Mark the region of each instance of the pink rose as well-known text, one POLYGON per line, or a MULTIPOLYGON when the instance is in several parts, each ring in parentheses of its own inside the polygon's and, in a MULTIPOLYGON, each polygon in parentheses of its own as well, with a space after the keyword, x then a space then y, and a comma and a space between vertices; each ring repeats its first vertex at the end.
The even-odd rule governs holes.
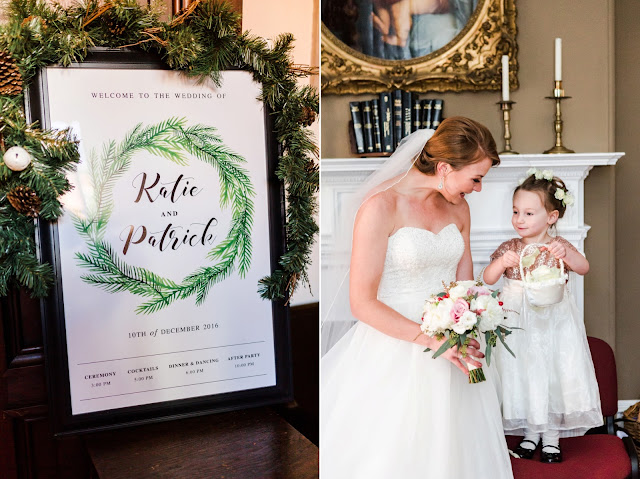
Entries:
POLYGON ((472 296, 476 294, 478 294, 478 296, 487 295, 491 295, 490 291, 486 288, 481 286, 473 286, 468 290, 467 294, 468 296, 472 296))
POLYGON ((452 308, 450 312, 451 319, 457 322, 462 315, 467 311, 469 311, 469 304, 463 299, 459 297, 454 303, 452 308))

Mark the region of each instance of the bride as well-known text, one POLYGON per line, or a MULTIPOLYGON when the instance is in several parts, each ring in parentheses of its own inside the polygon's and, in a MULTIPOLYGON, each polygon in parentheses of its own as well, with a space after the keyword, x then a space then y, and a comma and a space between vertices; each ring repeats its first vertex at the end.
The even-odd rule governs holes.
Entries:
MULTIPOLYGON (((490 168, 500 163, 494 141, 487 128, 463 116, 443 120, 437 131, 421 130, 409 136, 380 170, 372 175, 359 191, 351 244, 350 267, 342 282, 330 280, 339 290, 322 296, 322 351, 328 350, 321 362, 321 416, 320 473, 322 479, 403 479, 512 478, 512 471, 503 431, 493 367, 485 367, 487 382, 469 385, 465 363, 455 347, 436 359, 431 358, 440 342, 421 333, 419 325, 424 299, 442 290, 442 282, 473 279, 472 260, 469 245, 471 216, 464 196, 482 189, 482 180, 490 168), (341 326, 355 317, 359 321, 333 346, 334 336, 342 334, 341 326)), ((477 366, 483 355, 478 342, 473 340, 465 360, 477 366)), ((339 267, 339 254, 350 249, 338 247, 329 264, 339 267)))

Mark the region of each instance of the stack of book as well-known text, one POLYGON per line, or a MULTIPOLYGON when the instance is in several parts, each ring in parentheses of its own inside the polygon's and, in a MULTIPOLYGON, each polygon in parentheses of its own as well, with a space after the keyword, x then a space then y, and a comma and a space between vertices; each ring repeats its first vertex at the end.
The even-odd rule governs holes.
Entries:
POLYGON ((350 108, 356 151, 359 154, 379 153, 388 154, 392 153, 403 138, 416 130, 427 128, 436 129, 443 118, 444 99, 419 99, 418 94, 402 90, 395 90, 381 93, 379 97, 371 100, 356 102, 350 102, 350 108))

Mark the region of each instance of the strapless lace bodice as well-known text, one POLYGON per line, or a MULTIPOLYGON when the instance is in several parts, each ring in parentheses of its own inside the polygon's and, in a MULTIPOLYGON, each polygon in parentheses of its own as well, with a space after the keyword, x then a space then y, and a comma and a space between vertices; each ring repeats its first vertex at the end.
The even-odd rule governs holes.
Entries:
POLYGON ((442 282, 448 283, 455 280, 458 264, 464 251, 464 242, 461 234, 453 222, 436 234, 428 230, 412 227, 399 228, 389 239, 384 267, 378 291, 378 299, 412 320, 419 321, 421 316, 423 303, 429 296, 442 290, 442 282))

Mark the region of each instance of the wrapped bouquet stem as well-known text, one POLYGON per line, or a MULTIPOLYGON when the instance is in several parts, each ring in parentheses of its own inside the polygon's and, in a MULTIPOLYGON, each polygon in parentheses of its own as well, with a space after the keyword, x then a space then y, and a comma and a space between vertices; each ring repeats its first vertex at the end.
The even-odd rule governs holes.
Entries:
MULTIPOLYGON (((492 348, 496 346, 498 339, 508 351, 513 355, 506 343, 505 338, 512 333, 510 329, 501 324, 505 318, 503 304, 499 299, 499 292, 488 289, 481 281, 458 281, 444 287, 444 291, 429 298, 425 303, 421 329, 426 334, 439 340, 445 339, 432 358, 437 358, 450 348, 457 347, 463 359, 466 357, 470 339, 484 335, 486 345, 484 353, 488 367, 490 365, 492 348)), ((482 367, 477 367, 466 361, 469 372, 469 383, 477 383, 486 380, 482 367)), ((428 347, 425 351, 431 351, 428 347)))

